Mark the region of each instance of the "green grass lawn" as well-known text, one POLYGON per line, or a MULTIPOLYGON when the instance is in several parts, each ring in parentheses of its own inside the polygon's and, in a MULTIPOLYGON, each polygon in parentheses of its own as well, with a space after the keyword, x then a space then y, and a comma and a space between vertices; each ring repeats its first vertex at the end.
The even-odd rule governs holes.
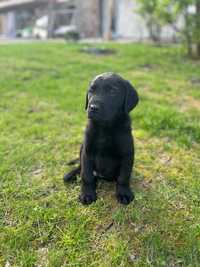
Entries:
POLYGON ((42 43, 44 44, 0 45, 0 266, 38 266, 42 267, 77 266, 117 267, 136 266, 160 266, 172 267, 183 266, 200 267, 200 62, 191 61, 184 56, 184 51, 178 47, 158 47, 136 44, 110 44, 105 47, 116 49, 116 54, 108 56, 94 56, 80 52, 81 45, 68 44, 42 43), (77 200, 80 189, 80 178, 74 183, 64 186, 62 178, 63 174, 70 169, 66 163, 77 156, 82 139, 86 122, 86 114, 84 108, 85 93, 89 82, 96 74, 108 71, 114 71, 129 79, 138 90, 141 102, 131 114, 136 148, 136 157, 132 185, 137 199, 128 206, 118 204, 115 197, 115 184, 100 182, 98 188, 98 201, 90 206, 82 206, 77 200))

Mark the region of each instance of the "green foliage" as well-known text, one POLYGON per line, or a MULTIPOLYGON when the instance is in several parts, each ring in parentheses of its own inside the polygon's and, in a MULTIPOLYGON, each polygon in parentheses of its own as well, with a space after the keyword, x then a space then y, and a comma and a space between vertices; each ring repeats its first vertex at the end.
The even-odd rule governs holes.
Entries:
POLYGON ((99 48, 113 49, 117 54, 104 56, 81 53, 82 48, 80 44, 49 43, 23 44, 1 45, 0 50, 0 162, 0 266, 29 266, 54 267, 60 266, 119 267, 134 266, 138 267, 165 266, 199 267, 200 258, 200 168, 200 68, 199 64, 184 57, 184 51, 181 47, 164 46, 159 48, 141 44, 98 44, 99 48), (62 179, 63 174, 70 169, 65 163, 77 157, 86 122, 86 114, 84 110, 85 93, 89 82, 95 75, 107 71, 118 72, 133 83, 140 95, 140 103, 132 113, 136 152, 135 166, 133 175, 132 186, 135 192, 136 200, 127 207, 122 206, 117 203, 114 192, 115 184, 101 181, 98 185, 98 201, 88 207, 82 206, 77 200, 80 189, 80 180, 65 186, 62 179))
POLYGON ((159 2, 158 0, 149 0, 151 1, 145 0, 139 0, 140 5, 139 12, 145 19, 146 21, 147 28, 149 29, 149 33, 152 40, 156 42, 159 41, 160 41, 161 27, 161 21, 159 15, 157 11, 158 10, 159 2))
MULTIPOLYGON (((151 37, 152 35, 151 31, 152 24, 157 25, 160 29, 160 33, 162 29, 162 26, 166 25, 170 25, 173 29, 181 34, 182 38, 187 44, 189 54, 192 55, 193 51, 193 46, 196 50, 196 56, 200 57, 200 4, 199 0, 150 0, 152 1, 144 0, 138 0, 140 7, 140 13, 146 18, 147 22, 147 26, 149 26, 150 32, 151 37), (197 9, 195 14, 190 14, 188 10, 192 6, 197 9), (180 19, 184 20, 184 25, 179 28, 177 27, 177 23, 180 19)), ((152 39, 156 40, 155 38, 152 39)))

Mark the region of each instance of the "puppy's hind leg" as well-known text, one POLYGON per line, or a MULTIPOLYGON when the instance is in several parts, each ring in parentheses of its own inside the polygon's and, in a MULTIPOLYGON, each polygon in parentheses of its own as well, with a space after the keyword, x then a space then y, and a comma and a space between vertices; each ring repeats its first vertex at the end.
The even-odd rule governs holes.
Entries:
POLYGON ((74 165, 80 162, 80 160, 81 159, 78 158, 74 159, 68 162, 67 164, 68 166, 73 165, 74 165))
POLYGON ((69 172, 70 173, 65 174, 63 178, 64 182, 69 182, 77 179, 76 178, 76 177, 79 173, 80 175, 81 168, 79 165, 78 167, 69 172))

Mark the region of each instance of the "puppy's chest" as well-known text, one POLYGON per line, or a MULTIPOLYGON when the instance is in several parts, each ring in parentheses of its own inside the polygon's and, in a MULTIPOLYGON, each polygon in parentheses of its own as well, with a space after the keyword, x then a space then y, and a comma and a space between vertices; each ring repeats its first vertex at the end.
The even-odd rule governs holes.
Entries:
POLYGON ((113 152, 114 150, 115 144, 114 140, 114 136, 112 134, 104 132, 105 131, 102 131, 98 132, 94 139, 94 146, 96 153, 98 153, 105 154, 109 152, 113 152))

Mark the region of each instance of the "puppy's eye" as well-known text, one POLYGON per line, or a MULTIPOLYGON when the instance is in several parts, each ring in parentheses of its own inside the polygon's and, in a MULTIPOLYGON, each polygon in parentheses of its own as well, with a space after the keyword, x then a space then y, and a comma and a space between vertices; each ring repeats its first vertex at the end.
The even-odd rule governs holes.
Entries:
POLYGON ((91 86, 88 91, 90 93, 94 92, 96 90, 95 86, 91 86))

